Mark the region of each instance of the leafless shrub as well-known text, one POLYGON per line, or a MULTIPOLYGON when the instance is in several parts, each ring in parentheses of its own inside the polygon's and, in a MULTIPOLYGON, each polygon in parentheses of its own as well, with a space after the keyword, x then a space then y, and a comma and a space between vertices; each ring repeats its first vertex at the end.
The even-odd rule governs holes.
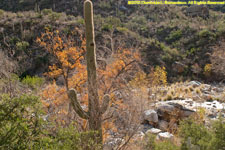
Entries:
POLYGON ((14 61, 9 59, 4 53, 1 49, 0 51, 0 76, 1 78, 5 77, 9 78, 9 74, 16 71, 16 66, 17 66, 15 62, 14 61))
POLYGON ((225 78, 225 40, 220 41, 217 45, 213 47, 213 51, 211 57, 210 55, 210 59, 212 64, 212 71, 214 74, 216 78, 216 79, 220 80, 224 80, 225 78))

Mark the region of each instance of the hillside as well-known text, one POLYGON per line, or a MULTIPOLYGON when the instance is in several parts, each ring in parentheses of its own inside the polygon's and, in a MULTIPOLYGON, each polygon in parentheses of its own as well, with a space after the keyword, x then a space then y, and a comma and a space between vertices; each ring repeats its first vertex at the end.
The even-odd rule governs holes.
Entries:
MULTIPOLYGON (((169 77, 175 77, 180 76, 191 79, 195 78, 207 80, 204 76, 204 67, 208 64, 217 63, 210 57, 215 49, 219 49, 218 45, 224 40, 224 14, 210 10, 209 14, 209 18, 193 17, 185 15, 186 6, 168 6, 164 7, 156 6, 140 6, 128 8, 124 6, 127 10, 122 11, 120 8, 115 15, 115 10, 111 8, 106 10, 107 4, 103 5, 102 2, 97 7, 95 11, 96 42, 102 42, 110 48, 110 42, 113 41, 114 47, 118 47, 117 39, 128 48, 138 48, 145 57, 141 57, 148 66, 161 65, 166 66, 169 77), (182 67, 179 73, 176 69, 171 69, 175 67, 182 67), (106 36, 110 36, 109 40, 104 37, 106 36), (119 36, 121 39, 115 38, 119 36), (216 44, 218 48, 214 48, 216 44)), ((2 49, 11 49, 6 53, 12 57, 20 57, 17 55, 23 55, 21 59, 31 58, 29 64, 22 64, 22 62, 17 62, 23 66, 20 70, 20 75, 30 70, 28 74, 31 75, 38 73, 31 70, 38 70, 37 61, 40 66, 45 65, 47 66, 45 60, 40 61, 37 52, 41 48, 36 45, 34 41, 46 28, 53 30, 57 29, 67 34, 69 34, 71 30, 75 25, 82 29, 84 26, 82 19, 79 13, 74 12, 76 17, 62 13, 56 13, 50 10, 44 9, 41 14, 33 12, 23 12, 13 13, 1 11, 1 41, 2 49), (25 49, 20 52, 16 49, 16 45, 23 41, 28 43, 29 46, 25 46, 25 49)), ((214 74, 218 76, 217 81, 221 81, 225 76, 216 70, 217 66, 215 64, 212 69, 214 74)), ((144 67, 145 71, 148 73, 150 67, 144 67)), ((45 57, 40 56, 44 59, 45 57)))

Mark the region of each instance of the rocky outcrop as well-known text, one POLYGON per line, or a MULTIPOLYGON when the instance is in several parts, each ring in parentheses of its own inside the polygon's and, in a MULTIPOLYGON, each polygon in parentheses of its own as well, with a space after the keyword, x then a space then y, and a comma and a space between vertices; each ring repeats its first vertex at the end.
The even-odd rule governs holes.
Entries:
POLYGON ((157 133, 160 130, 165 131, 173 131, 177 129, 177 125, 179 122, 181 120, 185 118, 190 116, 195 113, 195 111, 188 109, 177 103, 172 102, 169 102, 165 103, 159 103, 154 110, 152 109, 151 109, 144 111, 142 118, 142 123, 144 124, 148 124, 157 129, 159 130, 152 129, 146 131, 153 133, 157 133))
POLYGON ((196 81, 192 81, 187 84, 189 86, 193 86, 194 88, 200 86, 202 84, 200 82, 196 81))
POLYGON ((197 5, 193 5, 193 6, 187 8, 186 11, 186 15, 188 15, 194 17, 199 16, 205 18, 209 17, 209 9, 206 7, 201 6, 197 5))
MULTIPOLYGON (((210 122, 210 120, 215 119, 216 119, 220 116, 225 117, 225 103, 224 103, 217 101, 196 102, 191 99, 188 99, 184 100, 178 100, 164 101, 158 102, 154 105, 155 107, 154 109, 150 109, 143 112, 142 118, 143 122, 141 129, 141 135, 146 134, 155 134, 157 135, 157 139, 162 140, 167 139, 172 140, 173 138, 173 134, 177 130, 180 120, 184 119, 191 116, 192 115, 196 114, 196 111, 200 108, 206 109, 205 110, 205 123, 210 122)), ((198 86, 201 85, 197 82, 192 82, 189 84, 198 86)))
POLYGON ((156 111, 154 110, 146 110, 145 112, 144 110, 143 116, 143 120, 150 122, 150 124, 153 124, 158 122, 158 116, 156 111))
POLYGON ((169 123, 167 121, 161 120, 160 120, 158 124, 159 129, 160 129, 164 131, 166 131, 168 129, 169 123))

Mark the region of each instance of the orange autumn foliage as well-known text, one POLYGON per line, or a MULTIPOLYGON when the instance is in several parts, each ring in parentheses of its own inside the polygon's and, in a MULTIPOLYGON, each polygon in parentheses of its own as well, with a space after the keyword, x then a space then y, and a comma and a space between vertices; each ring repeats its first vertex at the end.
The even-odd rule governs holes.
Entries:
POLYGON ((79 38, 83 41, 80 47, 76 46, 73 45, 73 41, 72 40, 68 40, 64 41, 63 40, 60 36, 59 32, 58 31, 54 32, 49 32, 47 29, 46 32, 41 35, 41 37, 37 38, 36 42, 40 44, 40 46, 44 47, 54 58, 55 60, 53 65, 49 66, 49 72, 45 74, 49 77, 54 78, 55 78, 63 74, 64 78, 68 78, 70 71, 74 69, 78 70, 86 68, 81 64, 81 62, 84 58, 85 47, 85 43, 86 41, 81 37, 79 38))
POLYGON ((113 92, 118 89, 124 88, 126 84, 124 80, 125 73, 128 74, 130 70, 131 71, 138 70, 135 63, 139 61, 140 61, 140 57, 138 53, 139 52, 131 52, 130 50, 126 49, 121 49, 119 50, 111 56, 112 61, 109 62, 104 70, 98 70, 100 79, 100 87, 104 87, 105 90, 99 92, 103 92, 104 93, 100 93, 100 95, 113 92))
MULTIPOLYGON (((37 39, 37 42, 47 50, 51 54, 54 56, 55 62, 53 65, 49 66, 49 72, 45 74, 49 77, 54 78, 61 76, 63 76, 66 83, 65 86, 57 86, 55 82, 49 85, 43 90, 42 95, 42 100, 45 105, 53 104, 57 108, 56 111, 63 112, 68 112, 66 111, 62 111, 68 108, 64 105, 67 103, 68 105, 67 89, 74 88, 77 90, 81 104, 82 106, 88 105, 88 98, 86 80, 87 82, 87 74, 86 67, 83 63, 84 59, 83 55, 85 51, 85 40, 81 38, 82 40, 82 45, 79 47, 73 47, 72 41, 66 42, 63 41, 58 32, 54 33, 47 31, 41 37, 37 39), (68 73, 72 72, 72 74, 68 73)), ((126 84, 125 78, 128 73, 134 71, 138 71, 137 67, 136 62, 140 61, 140 57, 138 52, 133 52, 128 49, 120 49, 111 55, 107 60, 105 68, 99 67, 97 70, 98 76, 99 96, 101 100, 104 94, 109 94, 112 100, 111 104, 113 103, 121 107, 121 109, 126 109, 122 99, 118 100, 115 96, 114 92, 123 88, 126 88, 126 84)), ((106 122, 103 125, 103 138, 107 137, 107 129, 116 130, 116 126, 112 123, 106 122)), ((87 122, 82 121, 82 128, 86 130, 87 122)), ((66 118, 66 113, 64 113, 66 118)))

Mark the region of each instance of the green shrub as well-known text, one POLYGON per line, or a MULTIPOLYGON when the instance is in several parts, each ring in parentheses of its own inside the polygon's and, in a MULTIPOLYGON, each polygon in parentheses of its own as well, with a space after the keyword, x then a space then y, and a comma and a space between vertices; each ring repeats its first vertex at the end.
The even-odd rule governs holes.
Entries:
POLYGON ((218 24, 220 25, 218 26, 216 34, 219 36, 223 36, 222 35, 224 36, 225 32, 225 27, 224 29, 225 23, 220 23, 222 24, 218 24))
POLYGON ((4 12, 4 10, 0 9, 0 17, 3 16, 4 12))
POLYGON ((147 19, 143 16, 135 16, 137 17, 132 17, 132 18, 126 25, 127 28, 133 31, 143 32, 144 31, 148 32, 147 29, 147 19))
POLYGON ((21 41, 23 42, 17 42, 16 45, 17 50, 24 51, 28 48, 26 47, 29 47, 29 43, 25 41, 21 41))
POLYGON ((207 149, 209 146, 209 142, 212 137, 209 131, 205 126, 204 124, 200 122, 200 123, 195 122, 194 119, 190 118, 192 119, 188 119, 181 122, 179 130, 180 137, 182 138, 182 145, 181 149, 184 150, 189 150, 190 148, 191 147, 196 146, 200 148, 200 150, 207 150, 207 149))
POLYGON ((42 14, 47 15, 52 13, 53 12, 52 9, 43 9, 42 12, 42 14))
POLYGON ((110 16, 111 17, 107 17, 105 20, 106 23, 109 24, 110 24, 116 27, 119 26, 121 26, 121 20, 119 18, 110 16))
POLYGON ((42 107, 40 101, 38 97, 29 95, 25 95, 18 97, 11 98, 7 95, 0 95, 0 149, 5 150, 26 150, 30 149, 35 150, 93 150, 100 150, 102 145, 96 144, 96 132, 91 131, 87 132, 80 132, 72 125, 68 127, 64 128, 58 128, 52 123, 44 120, 45 114, 41 111, 42 107))
POLYGON ((20 149, 32 149, 32 147, 38 143, 41 139, 41 133, 43 127, 42 113, 40 110, 40 104, 37 97, 33 96, 24 95, 20 97, 10 98, 9 96, 5 95, 0 95, 0 148, 3 149, 11 150, 20 149))
POLYGON ((100 1, 98 6, 102 9, 106 9, 104 10, 109 9, 112 7, 109 1, 100 1))
POLYGON ((57 138, 55 142, 57 146, 57 149, 62 150, 99 150, 101 149, 101 145, 98 144, 94 141, 98 140, 96 138, 97 133, 93 131, 85 132, 79 132, 72 126, 67 127, 69 128, 63 128, 59 129, 56 135, 56 139, 57 138))
POLYGON ((207 29, 202 29, 204 30, 201 30, 198 34, 200 38, 209 37, 207 36, 213 35, 213 33, 207 29))
POLYGON ((149 134, 145 136, 146 143, 144 145, 144 149, 147 150, 155 150, 156 146, 156 141, 155 143, 156 136, 152 134, 149 134))
POLYGON ((85 23, 83 18, 79 17, 77 17, 76 23, 84 25, 85 23))
POLYGON ((35 17, 41 19, 43 16, 43 14, 38 13, 37 12, 35 17))
POLYGON ((223 119, 221 117, 220 119, 214 122, 213 125, 213 138, 211 140, 209 150, 224 150, 225 146, 225 124, 223 119))
POLYGON ((116 29, 121 32, 125 33, 130 32, 128 31, 130 30, 125 27, 117 27, 116 29))
POLYGON ((204 29, 202 30, 198 33, 198 35, 200 39, 200 43, 203 43, 203 45, 206 41, 203 40, 212 41, 214 41, 216 37, 216 34, 212 32, 207 29, 204 29))
POLYGON ((171 142, 167 140, 160 142, 156 144, 155 150, 179 150, 179 147, 175 145, 171 142))
POLYGON ((162 47, 161 47, 164 53, 161 55, 162 60, 163 60, 168 63, 170 63, 174 62, 177 58, 177 57, 181 56, 179 52, 176 48, 172 48, 168 47, 163 44, 162 43, 162 47))
POLYGON ((135 16, 137 17, 133 17, 131 21, 141 25, 146 25, 147 23, 147 21, 145 17, 143 16, 135 16))
POLYGON ((38 88, 42 85, 43 85, 44 81, 44 79, 39 77, 34 76, 36 77, 34 77, 26 76, 22 81, 23 84, 27 85, 31 88, 35 88, 33 89, 38 88))
POLYGON ((185 53, 188 55, 193 55, 200 51, 202 49, 193 47, 185 53))
POLYGON ((44 28, 46 30, 52 31, 53 30, 53 26, 50 24, 46 24, 44 28))
POLYGON ((55 21, 59 19, 60 18, 62 14, 61 13, 53 12, 50 14, 49 13, 49 18, 51 21, 55 21))
POLYGON ((17 43, 17 41, 18 43, 20 39, 16 37, 12 37, 11 39, 10 37, 9 43, 12 44, 12 45, 17 43))
POLYGON ((105 26, 104 24, 101 30, 109 31, 112 30, 113 26, 109 24, 105 24, 105 26))
POLYGON ((143 149, 146 150, 179 150, 179 147, 174 144, 170 141, 169 140, 161 141, 157 141, 156 143, 156 136, 152 134, 148 134, 147 136, 146 134, 144 141, 145 139, 145 143, 143 145, 143 149))
POLYGON ((165 39, 168 43, 172 43, 178 40, 182 37, 182 31, 181 30, 178 30, 170 32, 169 36, 165 39))
POLYGON ((160 35, 164 33, 164 28, 157 28, 157 29, 156 33, 160 35))
POLYGON ((220 119, 213 122, 211 127, 209 128, 207 128, 202 122, 198 123, 192 118, 190 118, 190 119, 182 121, 179 130, 180 131, 179 133, 182 138, 182 145, 181 150, 193 150, 197 148, 197 149, 204 150, 224 150, 225 146, 225 126, 224 122, 225 120, 221 118, 220 119))
POLYGON ((104 26, 103 24, 102 30, 110 31, 111 30, 114 28, 121 26, 121 22, 119 18, 113 17, 107 17, 104 21, 104 26))

